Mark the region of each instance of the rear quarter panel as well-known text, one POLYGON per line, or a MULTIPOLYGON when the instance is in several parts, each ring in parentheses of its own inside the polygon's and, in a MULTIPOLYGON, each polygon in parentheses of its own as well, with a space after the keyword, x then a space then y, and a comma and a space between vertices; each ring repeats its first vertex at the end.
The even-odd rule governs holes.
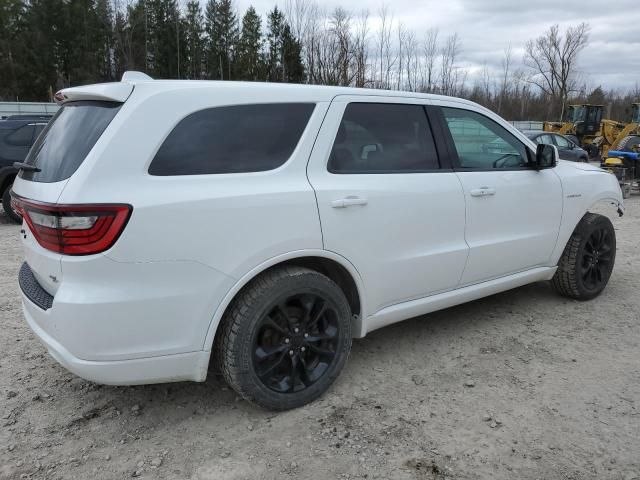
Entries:
MULTIPOLYGON (((211 107, 234 104, 309 101, 303 97, 272 98, 252 98, 245 89, 236 94, 229 90, 184 88, 175 91, 153 94, 146 92, 138 101, 135 90, 92 152, 68 183, 59 201, 63 203, 104 202, 128 203, 133 205, 133 214, 121 237, 107 255, 118 262, 142 262, 186 260, 199 262, 236 279, 269 258, 289 251, 310 248, 322 248, 322 238, 314 193, 306 177, 306 164, 328 103, 318 103, 294 153, 284 165, 272 171, 251 173, 160 177, 148 175, 147 170, 156 152, 166 137, 180 120, 192 112, 211 107)), ((152 83, 145 88, 154 88, 152 83)))

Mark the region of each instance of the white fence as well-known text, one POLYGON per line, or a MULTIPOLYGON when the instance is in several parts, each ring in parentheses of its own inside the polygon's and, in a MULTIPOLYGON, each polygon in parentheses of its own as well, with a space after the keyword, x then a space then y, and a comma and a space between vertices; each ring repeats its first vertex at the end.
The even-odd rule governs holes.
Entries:
POLYGON ((43 102, 0 102, 0 119, 12 115, 23 115, 28 114, 33 115, 52 114, 56 113, 59 108, 58 104, 43 102))
POLYGON ((510 123, 516 128, 523 131, 530 130, 543 130, 543 121, 511 121, 510 123))

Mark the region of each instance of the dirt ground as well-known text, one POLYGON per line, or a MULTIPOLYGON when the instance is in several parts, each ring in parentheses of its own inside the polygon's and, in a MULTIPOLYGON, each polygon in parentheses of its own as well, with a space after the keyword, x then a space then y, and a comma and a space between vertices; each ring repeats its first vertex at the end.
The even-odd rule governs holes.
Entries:
POLYGON ((366 478, 419 479, 640 479, 640 197, 627 201, 627 215, 614 221, 618 236, 618 254, 614 275, 602 296, 585 304, 558 297, 547 283, 539 283, 385 328, 354 342, 351 358, 338 381, 321 400, 298 410, 277 414, 260 410, 237 398, 219 379, 212 378, 203 384, 185 383, 135 387, 105 387, 75 378, 51 359, 22 319, 16 274, 22 261, 18 226, 10 224, 2 212, 0 222, 0 478, 79 479, 157 478, 162 479, 344 479, 366 478))

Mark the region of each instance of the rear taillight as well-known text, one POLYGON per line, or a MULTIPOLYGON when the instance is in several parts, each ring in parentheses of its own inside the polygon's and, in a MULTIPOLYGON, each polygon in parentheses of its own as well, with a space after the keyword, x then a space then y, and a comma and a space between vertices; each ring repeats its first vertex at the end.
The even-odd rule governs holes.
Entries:
POLYGON ((132 206, 124 204, 95 204, 61 205, 36 202, 13 194, 13 204, 18 212, 22 215, 38 243, 43 247, 49 250, 68 255, 87 255, 99 253, 108 249, 114 244, 124 229, 132 211, 132 206))

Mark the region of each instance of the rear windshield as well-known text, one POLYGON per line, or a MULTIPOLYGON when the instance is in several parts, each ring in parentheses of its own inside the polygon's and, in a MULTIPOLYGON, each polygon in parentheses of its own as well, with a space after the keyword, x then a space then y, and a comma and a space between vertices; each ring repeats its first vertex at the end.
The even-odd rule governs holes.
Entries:
POLYGON ((61 181, 67 179, 76 171, 119 110, 122 103, 90 101, 82 101, 67 104, 59 110, 40 135, 27 156, 25 163, 39 167, 39 172, 22 170, 20 175, 23 179, 38 182, 48 183, 61 181))

